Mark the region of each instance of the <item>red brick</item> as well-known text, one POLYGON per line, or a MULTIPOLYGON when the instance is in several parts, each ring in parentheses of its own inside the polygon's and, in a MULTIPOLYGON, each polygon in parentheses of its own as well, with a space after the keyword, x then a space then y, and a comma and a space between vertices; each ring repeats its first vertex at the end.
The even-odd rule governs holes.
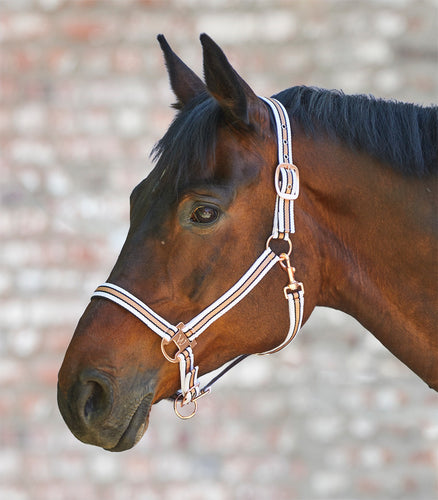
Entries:
POLYGON ((44 359, 46 358, 42 358, 33 364, 33 371, 34 381, 41 385, 43 387, 56 387, 58 376, 58 372, 60 367, 59 362, 60 360, 56 358, 44 359))
POLYGON ((136 49, 123 47, 115 49, 114 58, 114 69, 116 72, 129 73, 139 73, 143 68, 143 61, 144 57, 142 49, 136 49))
POLYGON ((61 28, 64 35, 73 40, 83 42, 87 42, 89 41, 95 43, 109 37, 115 30, 114 21, 96 19, 94 20, 84 16, 66 20, 62 23, 61 28))

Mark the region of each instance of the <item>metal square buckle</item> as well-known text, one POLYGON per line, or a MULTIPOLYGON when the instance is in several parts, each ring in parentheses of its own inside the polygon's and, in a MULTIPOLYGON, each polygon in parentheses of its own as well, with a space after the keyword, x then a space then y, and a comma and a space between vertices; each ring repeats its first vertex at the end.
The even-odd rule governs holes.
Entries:
POLYGON ((286 163, 282 163, 277 166, 275 173, 274 182, 277 195, 281 198, 289 201, 297 199, 299 195, 299 173, 298 169, 294 164, 286 163), (292 184, 288 184, 286 187, 286 191, 289 190, 289 193, 284 191, 280 185, 280 173, 282 169, 284 169, 292 172, 293 179, 292 184))

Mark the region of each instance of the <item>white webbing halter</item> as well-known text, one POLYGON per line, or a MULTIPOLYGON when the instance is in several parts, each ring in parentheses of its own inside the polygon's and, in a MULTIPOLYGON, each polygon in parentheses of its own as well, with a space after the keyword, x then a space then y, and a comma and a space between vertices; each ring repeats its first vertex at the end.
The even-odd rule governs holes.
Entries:
POLYGON ((286 110, 280 102, 271 98, 261 98, 271 107, 275 120, 278 143, 278 165, 275 172, 275 189, 277 193, 272 234, 267 241, 265 250, 234 286, 187 323, 179 323, 175 326, 163 318, 135 296, 117 285, 105 283, 97 288, 91 297, 100 297, 113 301, 133 314, 149 328, 162 338, 161 347, 164 358, 173 363, 179 363, 180 368, 181 388, 179 396, 175 400, 175 411, 180 418, 189 418, 195 414, 197 407, 197 399, 209 392, 212 384, 229 369, 248 355, 243 355, 236 359, 208 384, 201 390, 198 380, 198 367, 194 363, 193 349, 196 344, 196 340, 210 325, 242 300, 264 277, 278 262, 288 273, 289 282, 284 289, 285 296, 288 301, 290 324, 289 330, 284 341, 278 347, 261 354, 270 354, 278 351, 290 343, 300 329, 303 315, 304 293, 303 285, 295 280, 294 275, 295 270, 290 263, 292 245, 289 235, 295 232, 293 202, 299 195, 299 180, 298 169, 292 162, 292 148, 290 123, 286 110), (278 255, 270 248, 270 242, 274 239, 282 239, 289 244, 289 252, 278 255), (192 401, 194 408, 190 415, 184 416, 178 411, 178 401, 182 407, 192 401), (171 357, 166 351, 166 345, 174 343, 178 351, 171 357))

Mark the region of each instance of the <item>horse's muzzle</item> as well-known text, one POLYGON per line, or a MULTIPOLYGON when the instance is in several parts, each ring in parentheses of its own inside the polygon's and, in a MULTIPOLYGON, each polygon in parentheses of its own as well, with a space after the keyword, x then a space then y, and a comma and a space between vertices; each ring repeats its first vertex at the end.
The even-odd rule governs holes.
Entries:
POLYGON ((66 391, 58 382, 58 405, 61 413, 66 423, 74 435, 83 442, 101 447, 111 451, 122 451, 132 448, 139 440, 146 430, 154 393, 143 390, 124 392, 117 388, 110 375, 95 369, 85 369, 79 375, 76 381, 66 391))

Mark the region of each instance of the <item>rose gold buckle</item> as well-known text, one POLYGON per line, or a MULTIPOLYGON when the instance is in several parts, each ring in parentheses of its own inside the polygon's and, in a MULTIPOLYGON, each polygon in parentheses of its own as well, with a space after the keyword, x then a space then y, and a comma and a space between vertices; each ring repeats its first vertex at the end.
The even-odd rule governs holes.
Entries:
POLYGON ((184 404, 184 398, 183 394, 179 394, 174 401, 174 410, 177 416, 182 419, 188 419, 192 418, 195 414, 197 410, 198 406, 196 401, 211 392, 211 387, 205 390, 201 390, 200 394, 192 399, 188 402, 184 404), (187 405, 193 404, 193 408, 191 413, 187 415, 181 413, 178 408, 178 403, 181 408, 187 405))
POLYGON ((185 415, 180 412, 178 408, 178 404, 182 409, 184 407, 183 402, 183 396, 184 395, 180 394, 175 398, 174 403, 174 410, 177 416, 182 419, 184 420, 192 418, 196 413, 197 409, 197 403, 196 399, 191 400, 188 404, 192 404, 193 408, 190 414, 185 415))
POLYGON ((294 200, 298 198, 299 194, 299 171, 297 167, 293 164, 286 163, 282 163, 277 166, 275 173, 274 182, 277 195, 281 198, 287 200, 294 200), (286 193, 282 192, 280 186, 279 182, 280 178, 280 172, 282 168, 292 171, 295 178, 293 184, 287 187, 292 190, 290 193, 286 193))
POLYGON ((169 362, 175 363, 179 362, 178 356, 186 349, 191 345, 192 348, 196 346, 196 340, 190 340, 184 331, 183 333, 184 323, 180 322, 177 326, 178 330, 173 337, 169 340, 164 339, 166 338, 162 338, 161 345, 161 349, 164 356, 169 362), (174 356, 172 357, 168 355, 165 349, 165 346, 170 344, 174 343, 178 349, 174 356))

